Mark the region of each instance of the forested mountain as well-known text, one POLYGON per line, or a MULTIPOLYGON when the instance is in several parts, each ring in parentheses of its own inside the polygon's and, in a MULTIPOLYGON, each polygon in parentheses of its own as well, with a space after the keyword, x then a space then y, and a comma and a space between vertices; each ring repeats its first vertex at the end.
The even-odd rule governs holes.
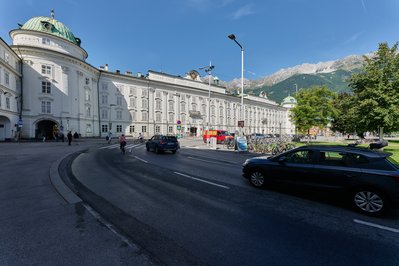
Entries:
MULTIPOLYGON (((307 63, 289 68, 282 69, 271 75, 258 80, 251 80, 245 79, 245 94, 258 95, 262 91, 266 92, 268 98, 279 103, 286 97, 289 95, 294 95, 296 89, 307 88, 314 86, 326 86, 333 91, 340 92, 349 91, 348 83, 347 81, 351 74, 358 71, 362 66, 364 60, 362 56, 354 55, 333 61, 323 62, 315 64, 309 64, 307 63)), ((228 90, 232 93, 240 93, 241 79, 236 79, 225 84, 228 90)))

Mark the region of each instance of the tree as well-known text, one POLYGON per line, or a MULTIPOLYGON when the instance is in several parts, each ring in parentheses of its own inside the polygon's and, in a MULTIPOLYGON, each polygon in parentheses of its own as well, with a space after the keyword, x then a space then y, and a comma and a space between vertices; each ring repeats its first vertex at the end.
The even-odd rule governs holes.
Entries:
POLYGON ((315 86, 308 89, 302 89, 296 94, 297 104, 291 111, 291 118, 300 132, 309 132, 310 128, 315 127, 323 128, 326 127, 336 112, 336 110, 333 104, 336 94, 324 86, 320 87, 319 86, 315 86))
POLYGON ((358 120, 358 128, 362 128, 365 131, 375 132, 382 128, 387 132, 390 132, 399 130, 399 66, 398 43, 394 44, 390 49, 387 43, 381 43, 377 52, 370 57, 364 56, 365 62, 362 71, 359 73, 353 74, 349 80, 349 85, 354 93, 354 105, 353 110, 358 120))
POLYGON ((344 134, 352 133, 356 133, 362 136, 365 131, 358 123, 358 115, 355 109, 355 102, 356 100, 354 94, 344 93, 340 93, 336 99, 334 100, 333 104, 336 109, 336 111, 333 116, 332 125, 331 129, 334 131, 338 131, 344 134))

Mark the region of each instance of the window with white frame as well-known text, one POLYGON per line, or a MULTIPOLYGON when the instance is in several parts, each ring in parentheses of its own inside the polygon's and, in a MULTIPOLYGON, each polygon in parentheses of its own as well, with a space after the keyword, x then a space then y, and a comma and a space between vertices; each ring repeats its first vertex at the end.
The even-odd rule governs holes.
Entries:
POLYGON ((162 101, 159 99, 157 99, 156 102, 156 110, 161 110, 162 106, 162 101))
POLYGON ((52 71, 52 67, 49 65, 42 65, 41 73, 47 75, 51 75, 52 71))
POLYGON ((8 85, 9 85, 9 74, 6 70, 4 73, 5 80, 5 84, 8 85))
POLYGON ((186 110, 186 105, 183 101, 181 104, 181 112, 185 112, 186 110))
POLYGON ((169 126, 168 129, 168 133, 173 133, 173 126, 169 126))
POLYGON ((85 99, 86 101, 90 101, 91 100, 91 96, 90 98, 91 94, 91 93, 89 89, 85 89, 85 99))
POLYGON ((135 126, 134 125, 130 125, 129 128, 129 133, 134 133, 135 131, 135 126))
POLYGON ((197 111, 197 104, 196 103, 192 103, 191 105, 192 111, 197 111))
POLYGON ((104 93, 101 97, 101 103, 104 104, 108 104, 108 95, 104 95, 104 93))
POLYGON ((160 133, 161 132, 161 128, 158 124, 155 128, 155 133, 160 133))
POLYGON ((129 86, 129 95, 135 95, 135 90, 133 86, 129 86))
POLYGON ((92 125, 90 124, 86 124, 86 133, 92 133, 92 125))
POLYGON ((171 111, 174 111, 174 101, 169 101, 169 109, 167 110, 171 111))
POLYGON ((129 113, 130 115, 130 121, 135 121, 136 119, 136 111, 131 110, 129 113))
POLYGON ((169 113, 168 118, 168 122, 172 122, 173 124, 174 118, 174 113, 169 113))
POLYGON ((90 78, 85 78, 85 84, 88 85, 90 84, 90 78))
POLYGON ((102 89, 103 91, 107 91, 108 89, 108 84, 106 83, 102 83, 102 89))
POLYGON ((160 91, 156 91, 155 97, 157 98, 161 98, 161 92, 160 91))
POLYGON ((148 93, 146 90, 142 90, 141 92, 141 96, 144 97, 145 97, 149 94, 148 93))
POLYGON ((215 115, 216 110, 215 106, 211 106, 211 115, 215 115))
POLYGON ((10 97, 7 97, 5 98, 6 102, 6 109, 9 109, 9 111, 11 107, 10 104, 10 97))
POLYGON ((143 111, 142 114, 142 121, 147 121, 148 119, 148 112, 147 111, 143 111))
POLYGON ((108 125, 102 125, 101 130, 102 133, 104 133, 108 132, 108 125))
POLYGON ((121 110, 117 110, 116 113, 116 118, 118 119, 122 119, 122 111, 121 110))
POLYGON ((148 108, 148 100, 146 99, 142 99, 142 108, 148 108))
POLYGON ((122 106, 122 96, 117 96, 116 100, 116 104, 119 106, 122 106))
POLYGON ((41 112, 44 113, 51 113, 51 102, 49 101, 42 101, 41 104, 41 112))
POLYGON ((86 117, 90 117, 91 115, 91 107, 90 106, 86 106, 86 117))
POLYGON ((136 98, 134 97, 132 97, 128 100, 130 101, 129 104, 130 108, 135 108, 136 106, 136 98))
POLYGON ((51 82, 46 81, 42 81, 42 93, 49 94, 51 93, 51 82))
POLYGON ((142 126, 142 133, 146 133, 147 131, 147 127, 146 126, 142 126))
POLYGON ((9 54, 6 52, 4 52, 4 58, 5 62, 7 62, 8 64, 9 60, 9 54))
POLYGON ((102 109, 101 112, 101 119, 108 119, 108 111, 109 113, 108 109, 102 109))
POLYGON ((155 116, 156 122, 161 122, 162 118, 162 113, 161 112, 157 112, 155 116))
POLYGON ((122 131, 122 125, 116 125, 116 131, 117 133, 121 133, 122 131))
POLYGON ((42 44, 49 45, 50 45, 50 39, 48 38, 42 38, 42 44))

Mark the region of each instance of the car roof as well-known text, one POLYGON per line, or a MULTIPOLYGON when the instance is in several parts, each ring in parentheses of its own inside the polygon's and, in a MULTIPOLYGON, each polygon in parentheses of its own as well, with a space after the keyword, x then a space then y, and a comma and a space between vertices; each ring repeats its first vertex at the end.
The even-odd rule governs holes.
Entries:
POLYGON ((299 147, 296 149, 308 149, 319 150, 321 149, 325 151, 347 152, 349 152, 363 155, 368 157, 375 158, 383 158, 388 157, 392 155, 392 153, 379 151, 380 150, 372 150, 368 148, 362 147, 343 146, 341 145, 306 145, 304 146, 299 147))

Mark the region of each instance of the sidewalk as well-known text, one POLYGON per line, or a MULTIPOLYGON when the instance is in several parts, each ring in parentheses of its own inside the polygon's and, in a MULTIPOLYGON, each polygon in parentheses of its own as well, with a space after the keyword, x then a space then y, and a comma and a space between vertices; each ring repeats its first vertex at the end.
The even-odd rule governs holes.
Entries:
POLYGON ((0 143, 0 167, 1 171, 0 190, 0 265, 154 265, 144 251, 119 235, 105 222, 100 222, 99 217, 63 184, 58 174, 58 167, 61 160, 71 154, 82 151, 90 147, 105 145, 104 139, 80 139, 70 146, 65 142, 48 142, 0 143))

